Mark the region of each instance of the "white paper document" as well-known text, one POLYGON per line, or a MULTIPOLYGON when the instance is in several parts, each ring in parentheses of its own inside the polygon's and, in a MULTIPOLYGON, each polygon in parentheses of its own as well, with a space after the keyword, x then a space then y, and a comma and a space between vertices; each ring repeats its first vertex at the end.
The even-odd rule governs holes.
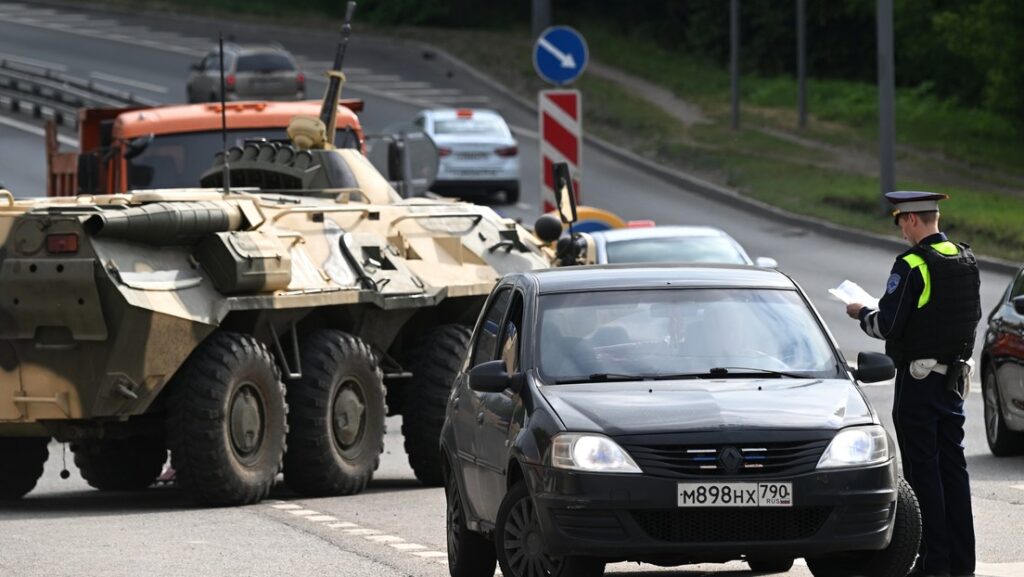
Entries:
POLYGON ((878 309, 878 298, 873 297, 855 282, 848 280, 844 280, 838 287, 829 289, 829 293, 845 304, 860 303, 866 306, 874 309, 878 309))

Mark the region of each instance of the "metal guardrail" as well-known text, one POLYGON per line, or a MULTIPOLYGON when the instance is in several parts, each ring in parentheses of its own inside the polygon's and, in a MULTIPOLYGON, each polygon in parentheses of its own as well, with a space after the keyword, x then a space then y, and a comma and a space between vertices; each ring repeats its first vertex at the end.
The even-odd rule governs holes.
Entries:
POLYGON ((57 124, 73 128, 77 127, 78 109, 85 107, 117 107, 134 105, 151 106, 159 103, 139 97, 130 92, 122 91, 63 74, 48 68, 0 59, 0 105, 12 112, 28 114, 37 119, 44 120, 53 119, 57 124))

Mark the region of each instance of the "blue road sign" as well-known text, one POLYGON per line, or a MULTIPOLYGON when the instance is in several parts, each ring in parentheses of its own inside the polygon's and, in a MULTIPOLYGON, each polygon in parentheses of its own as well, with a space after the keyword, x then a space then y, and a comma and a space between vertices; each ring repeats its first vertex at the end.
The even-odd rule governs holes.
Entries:
POLYGON ((571 27, 563 26, 554 26, 546 29, 538 38, 534 46, 533 59, 535 68, 540 77, 550 83, 561 86, 571 83, 579 77, 585 69, 588 58, 588 49, 585 41, 580 33, 571 27))

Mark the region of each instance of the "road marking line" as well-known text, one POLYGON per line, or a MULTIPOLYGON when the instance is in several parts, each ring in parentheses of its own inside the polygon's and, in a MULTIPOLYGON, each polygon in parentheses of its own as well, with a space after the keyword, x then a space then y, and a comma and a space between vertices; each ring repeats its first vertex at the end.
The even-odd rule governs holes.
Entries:
POLYGON ((281 510, 298 509, 304 509, 301 505, 292 504, 288 503, 281 504, 275 504, 271 507, 281 510))
MULTIPOLYGON (((41 137, 45 137, 45 131, 43 128, 0 115, 0 124, 13 128, 17 130, 41 137)), ((62 134, 58 134, 58 143, 75 148, 79 147, 77 139, 62 134)))
POLYGON ((67 66, 57 63, 25 57, 3 53, 0 53, 0 60, 6 60, 21 64, 49 69, 61 72, 65 72, 68 70, 67 66))
POLYGON ((370 541, 382 543, 398 543, 405 541, 400 537, 389 535, 368 535, 363 537, 370 541))
POLYGON ((337 521, 336 517, 328 515, 316 515, 308 517, 307 516, 307 520, 314 522, 330 522, 337 521))
POLYGON ((1012 485, 1011 488, 1024 491, 1024 485, 1012 485))
POLYGON ((434 98, 435 101, 439 103, 463 103, 486 104, 491 102, 491 99, 485 96, 471 95, 463 95, 461 96, 439 96, 434 98))
POLYGON ((368 535, 374 535, 381 534, 381 531, 376 530, 372 529, 358 528, 360 529, 351 529, 343 530, 344 533, 351 535, 357 535, 361 536, 368 535))
POLYGON ((358 528, 358 525, 350 522, 340 522, 336 523, 330 523, 325 526, 333 529, 348 528, 358 528))
POLYGON ((424 558, 432 558, 447 557, 447 553, 438 551, 419 551, 412 553, 413 555, 424 558))
POLYGON ((161 85, 145 82, 101 72, 90 72, 89 76, 94 79, 111 82, 158 93, 165 94, 169 91, 167 87, 161 85))
MULTIPOLYGON (((431 88, 413 88, 411 89, 403 89, 399 91, 405 94, 412 96, 424 96, 429 97, 433 96, 442 97, 454 97, 458 96, 462 98, 462 91, 457 89, 431 88)), ((389 87, 383 85, 381 88, 386 89, 389 87)))
POLYGON ((317 511, 305 509, 301 509, 299 510, 289 510, 288 513, 298 516, 309 516, 317 515, 321 514, 317 511))
POLYGON ((977 562, 976 573, 979 577, 1018 577, 1024 573, 1024 562, 992 563, 977 562))
MULTIPOLYGON (((387 81, 385 82, 367 82, 367 84, 371 84, 380 89, 400 90, 415 89, 431 89, 432 85, 428 82, 414 81, 387 81)), ((352 81, 358 84, 361 80, 357 78, 352 81)))
POLYGON ((402 77, 398 75, 388 75, 374 74, 364 75, 354 74, 349 71, 345 71, 347 80, 354 83, 366 83, 389 82, 395 82, 402 81, 402 77))
POLYGON ((427 549, 426 546, 415 543, 389 543, 388 545, 400 551, 410 551, 427 549))

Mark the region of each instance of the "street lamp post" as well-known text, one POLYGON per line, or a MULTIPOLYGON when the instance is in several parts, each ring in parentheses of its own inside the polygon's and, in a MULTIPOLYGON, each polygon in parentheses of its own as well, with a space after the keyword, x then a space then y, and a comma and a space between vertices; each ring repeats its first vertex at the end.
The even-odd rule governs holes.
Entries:
POLYGON ((739 130, 740 124, 739 70, 740 31, 739 26, 739 19, 740 5, 739 0, 731 0, 730 5, 730 69, 731 83, 732 117, 731 127, 735 130, 739 130))
MULTIPOLYGON (((894 149, 895 148, 894 75, 893 0, 877 0, 876 12, 877 28, 877 57, 879 116, 879 140, 880 186, 882 195, 895 189, 894 149)), ((881 195, 880 205, 883 212, 887 212, 889 208, 888 202, 881 195)))
POLYGON ((806 39, 806 0, 797 0, 796 4, 797 12, 796 16, 797 22, 797 65, 798 87, 798 126, 802 128, 806 126, 806 58, 807 54, 806 39))

